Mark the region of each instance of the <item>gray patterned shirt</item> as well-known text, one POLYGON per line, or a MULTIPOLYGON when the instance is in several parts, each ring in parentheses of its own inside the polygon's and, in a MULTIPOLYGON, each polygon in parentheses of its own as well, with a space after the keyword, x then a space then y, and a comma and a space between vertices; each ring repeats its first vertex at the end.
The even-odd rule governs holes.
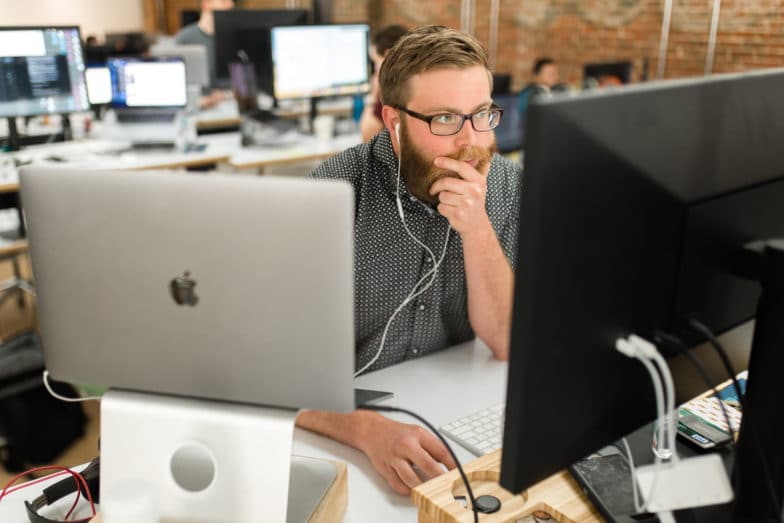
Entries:
MULTIPOLYGON (((417 283, 434 265, 429 254, 407 234, 400 220, 395 201, 398 159, 393 150, 389 134, 385 129, 368 143, 353 147, 329 159, 308 176, 314 178, 347 180, 353 185, 355 198, 354 276, 356 360, 357 370, 373 358, 379 346, 388 319, 409 294, 417 283)), ((468 319, 467 290, 461 239, 458 233, 451 231, 444 260, 431 287, 398 313, 388 331, 382 354, 369 370, 376 370, 466 341, 474 336, 468 319)), ((521 166, 495 154, 488 174, 486 205, 488 214, 507 259, 515 266, 521 178, 521 166)), ((408 228, 422 242, 438 257, 442 254, 449 222, 434 209, 412 197, 401 178, 400 194, 408 228)))

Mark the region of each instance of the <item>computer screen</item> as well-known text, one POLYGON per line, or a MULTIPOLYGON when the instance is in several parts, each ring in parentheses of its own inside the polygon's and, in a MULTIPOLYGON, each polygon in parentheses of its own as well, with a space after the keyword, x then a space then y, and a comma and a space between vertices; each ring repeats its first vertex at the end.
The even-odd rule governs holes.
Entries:
POLYGON ((142 56, 149 48, 149 41, 143 32, 124 32, 122 33, 107 33, 105 36, 105 42, 104 46, 106 51, 109 56, 142 56))
POLYGON ((187 97, 186 71, 184 61, 178 57, 148 57, 144 58, 111 58, 107 61, 111 78, 112 100, 112 106, 116 108, 133 107, 178 107, 186 105, 187 97))
POLYGON ((85 66, 79 29, 75 27, 1 27, 0 32, 0 117, 10 117, 73 112, 90 110, 84 75, 85 66))
POLYGON ((499 126, 494 130, 498 149, 503 154, 522 150, 523 144, 523 124, 520 112, 518 108, 519 93, 497 93, 492 96, 493 102, 504 110, 499 126))
MULTIPOLYGON (((703 341, 688 325, 695 318, 719 334, 757 316, 749 370, 749 386, 736 463, 745 462, 748 429, 765 425, 754 434, 765 453, 781 501, 783 462, 779 443, 784 439, 778 382, 784 374, 784 351, 758 342, 762 317, 757 315, 761 285, 736 274, 736 258, 749 241, 784 238, 784 160, 780 150, 784 139, 784 69, 642 85, 613 92, 596 91, 537 99, 529 108, 524 186, 521 203, 518 257, 503 449, 501 485, 516 493, 638 428, 655 417, 653 388, 643 365, 615 351, 615 339, 634 333, 655 342, 663 332, 681 337, 689 347, 703 341)), ((738 467, 736 497, 750 490, 763 499, 758 505, 766 508, 768 489, 758 474, 738 467)), ((782 338, 780 315, 767 328, 782 338)))
POLYGON ((112 87, 110 71, 108 67, 90 67, 89 65, 85 71, 85 77, 89 102, 92 105, 98 105, 109 104, 112 99, 112 87))
POLYGON ((631 76, 633 65, 631 61, 620 61, 618 62, 596 63, 585 64, 583 71, 583 84, 587 87, 627 84, 631 82, 631 76))
POLYGON ((272 29, 272 53, 274 92, 275 99, 309 98, 314 97, 363 93, 369 91, 369 64, 367 52, 368 46, 369 26, 365 24, 349 24, 345 25, 324 25, 277 27, 272 29))
POLYGON ((259 86, 266 91, 271 90, 270 29, 275 26, 298 25, 307 24, 309 11, 304 9, 264 9, 260 10, 244 9, 215 11, 215 50, 216 76, 219 83, 224 86, 228 86, 230 82, 229 63, 239 60, 238 51, 242 50, 250 61, 256 68, 255 72, 259 86))

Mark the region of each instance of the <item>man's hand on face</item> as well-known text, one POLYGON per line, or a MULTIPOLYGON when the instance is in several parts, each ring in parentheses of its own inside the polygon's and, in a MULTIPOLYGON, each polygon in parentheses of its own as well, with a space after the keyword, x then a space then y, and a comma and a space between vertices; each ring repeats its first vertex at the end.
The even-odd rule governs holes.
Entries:
POLYGON ((409 496, 411 489, 426 480, 444 473, 446 468, 451 469, 456 466, 447 449, 439 439, 421 426, 400 423, 379 415, 362 448, 374 467, 397 493, 409 496))
POLYGON ((474 233, 487 232, 491 226, 486 210, 487 173, 478 171, 475 167, 467 162, 446 157, 438 157, 433 161, 436 167, 452 171, 459 175, 459 178, 445 177, 433 183, 430 189, 430 195, 438 195, 439 202, 437 208, 438 212, 448 220, 453 229, 463 236, 474 233))

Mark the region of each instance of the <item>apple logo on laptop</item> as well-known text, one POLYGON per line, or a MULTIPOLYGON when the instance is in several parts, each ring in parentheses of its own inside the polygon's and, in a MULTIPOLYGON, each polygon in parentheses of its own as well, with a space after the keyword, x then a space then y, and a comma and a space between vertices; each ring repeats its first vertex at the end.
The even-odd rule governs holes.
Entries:
POLYGON ((186 270, 182 276, 177 276, 170 281, 169 290, 175 302, 179 305, 183 305, 194 306, 198 303, 199 299, 195 292, 196 281, 190 277, 190 271, 186 270))

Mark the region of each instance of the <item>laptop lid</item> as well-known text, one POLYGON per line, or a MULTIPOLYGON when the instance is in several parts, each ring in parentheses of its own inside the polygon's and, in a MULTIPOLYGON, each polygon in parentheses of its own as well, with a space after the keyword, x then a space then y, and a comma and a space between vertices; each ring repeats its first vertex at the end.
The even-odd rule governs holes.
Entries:
POLYGON ((303 179, 149 172, 81 171, 70 168, 24 168, 20 177, 38 298, 40 325, 46 365, 54 379, 119 388, 282 407, 346 411, 354 407, 353 252, 353 194, 347 183, 303 179))
POLYGON ((164 57, 110 57, 107 62, 111 78, 112 99, 110 104, 115 110, 156 108, 184 109, 187 102, 187 86, 185 62, 181 57, 168 56, 164 57))
POLYGON ((171 56, 180 57, 184 60, 186 71, 186 81, 188 85, 196 85, 207 88, 210 84, 209 72, 208 51, 206 46, 194 44, 188 45, 177 45, 170 43, 163 43, 152 46, 150 50, 152 55, 162 57, 171 56))

